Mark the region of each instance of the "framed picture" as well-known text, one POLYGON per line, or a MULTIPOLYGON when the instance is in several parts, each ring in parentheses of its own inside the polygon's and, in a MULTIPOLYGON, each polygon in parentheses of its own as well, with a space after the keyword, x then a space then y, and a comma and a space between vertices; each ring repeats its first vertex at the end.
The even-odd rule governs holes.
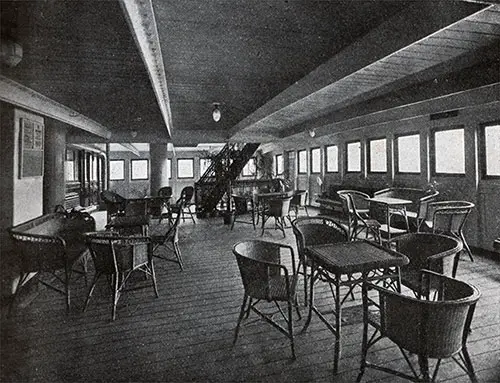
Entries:
POLYGON ((19 174, 19 178, 32 177, 39 177, 43 176, 44 152, 44 125, 26 118, 20 118, 20 147, 19 174))
POLYGON ((148 180, 149 178, 149 161, 146 159, 132 159, 131 162, 131 180, 148 180))

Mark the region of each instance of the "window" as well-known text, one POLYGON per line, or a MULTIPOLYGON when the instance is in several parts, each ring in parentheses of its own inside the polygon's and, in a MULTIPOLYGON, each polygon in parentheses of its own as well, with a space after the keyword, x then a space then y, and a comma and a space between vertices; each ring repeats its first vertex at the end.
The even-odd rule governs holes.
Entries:
POLYGON ((93 181, 97 181, 98 179, 98 157, 95 155, 91 154, 89 158, 90 162, 90 180, 93 181))
POLYGON ((299 151, 298 152, 298 173, 301 174, 307 174, 307 154, 306 150, 301 150, 299 151))
POLYGON ((193 159, 178 159, 177 162, 177 177, 180 178, 194 178, 194 173, 193 166, 194 162, 193 159))
POLYGON ((71 150, 67 150, 66 152, 65 171, 65 177, 66 181, 77 181, 77 170, 76 163, 77 165, 76 156, 77 158, 75 151, 71 150))
POLYGON ((488 177, 500 177, 500 123, 496 123, 496 124, 484 126, 482 133, 483 137, 482 138, 483 172, 483 176, 488 177))
POLYGON ((279 154, 275 156, 275 169, 276 175, 282 175, 284 172, 284 168, 283 155, 281 154, 279 154))
POLYGON ((327 173, 332 172, 337 172, 339 171, 338 164, 338 146, 334 145, 330 146, 327 146, 325 150, 326 158, 326 171, 327 173))
POLYGON ((124 160, 111 160, 109 161, 110 171, 110 180, 123 180, 125 179, 124 168, 124 160))
POLYGON ((316 173, 316 174, 321 172, 321 152, 320 148, 313 148, 315 149, 311 149, 311 173, 316 173))
POLYGON ((383 139, 376 139, 369 141, 369 171, 374 173, 381 172, 379 173, 387 172, 387 141, 384 137, 383 139))
POLYGON ((146 159, 134 159, 132 160, 131 161, 131 180, 147 180, 149 177, 149 161, 146 159))
POLYGON ((361 143, 362 142, 358 141, 347 143, 347 172, 361 172, 361 143))
POLYGON ((167 178, 170 179, 172 178, 172 162, 170 158, 168 159, 167 160, 167 167, 166 171, 167 175, 167 178))
POLYGON ((446 174, 450 175, 457 174, 465 174, 465 154, 464 131, 463 127, 458 129, 438 130, 433 133, 433 169, 435 174, 446 174))
POLYGON ((396 171, 399 173, 420 173, 420 134, 413 134, 411 135, 406 135, 397 137, 395 143, 397 155, 396 160, 396 171))
POLYGON ((200 158, 200 176, 202 176, 210 166, 212 160, 209 158, 200 158))
POLYGON ((248 162, 247 162, 242 170, 242 176, 247 177, 256 175, 256 160, 253 156, 252 158, 250 158, 248 162))

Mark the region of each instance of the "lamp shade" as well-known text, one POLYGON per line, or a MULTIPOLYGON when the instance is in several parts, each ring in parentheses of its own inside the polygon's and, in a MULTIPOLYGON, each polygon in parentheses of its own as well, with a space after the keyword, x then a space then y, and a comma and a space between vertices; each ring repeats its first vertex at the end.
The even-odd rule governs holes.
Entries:
POLYGON ((215 104, 212 114, 213 119, 215 122, 219 122, 221 118, 221 112, 218 104, 215 104))

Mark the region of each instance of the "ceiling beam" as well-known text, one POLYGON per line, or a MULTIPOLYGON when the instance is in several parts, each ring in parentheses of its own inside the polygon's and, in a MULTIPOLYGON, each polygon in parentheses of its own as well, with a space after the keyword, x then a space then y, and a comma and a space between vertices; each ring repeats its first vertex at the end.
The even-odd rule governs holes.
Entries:
POLYGON ((104 139, 111 138, 111 131, 102 125, 72 109, 49 98, 31 89, 0 74, 0 100, 4 101, 31 111, 54 119, 75 127, 104 139))
POLYGON ((147 69, 166 128, 168 137, 172 137, 172 117, 170 107, 170 102, 163 60, 158 33, 156 21, 151 0, 121 0, 120 3, 145 65, 147 69))
MULTIPOLYGON (((335 105, 335 98, 331 102, 327 94, 343 94, 339 89, 333 90, 337 83, 347 80, 350 76, 428 36, 486 7, 484 4, 478 4, 454 2, 451 8, 449 1, 435 1, 431 2, 417 2, 373 30, 287 89, 239 123, 230 132, 238 139, 239 132, 252 134, 254 130, 266 129, 273 130, 269 127, 275 126, 280 129, 288 123, 286 116, 294 115, 296 120, 298 114, 314 114, 331 105, 335 105), (328 105, 322 105, 326 100, 328 105)), ((389 78, 383 85, 389 82, 389 78)), ((344 99, 348 96, 344 94, 344 99)))

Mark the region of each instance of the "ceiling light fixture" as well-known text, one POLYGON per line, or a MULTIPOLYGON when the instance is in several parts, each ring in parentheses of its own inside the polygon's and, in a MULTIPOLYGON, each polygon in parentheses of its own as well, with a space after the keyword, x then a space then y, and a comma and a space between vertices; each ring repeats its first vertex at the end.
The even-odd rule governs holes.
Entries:
POLYGON ((135 130, 131 130, 130 134, 132 138, 136 138, 138 134, 139 133, 135 130))
POLYGON ((314 129, 310 129, 309 128, 308 133, 311 138, 314 138, 316 134, 314 129))
POLYGON ((215 122, 219 122, 221 118, 221 112, 219 108, 220 104, 218 103, 214 103, 214 108, 212 114, 213 119, 215 122))

